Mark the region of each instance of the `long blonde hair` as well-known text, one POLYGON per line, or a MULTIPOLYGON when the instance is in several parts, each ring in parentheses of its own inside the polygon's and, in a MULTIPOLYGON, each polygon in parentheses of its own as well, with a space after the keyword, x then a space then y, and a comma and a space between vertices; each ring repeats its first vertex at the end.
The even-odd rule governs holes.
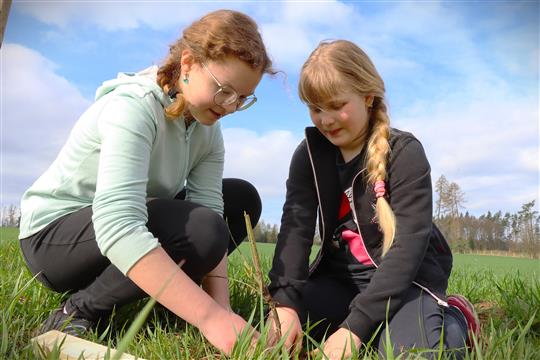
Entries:
MULTIPOLYGON (((311 54, 302 67, 299 84, 299 95, 302 101, 308 105, 324 108, 327 103, 346 89, 350 89, 362 96, 373 95, 373 101, 369 117, 366 155, 367 183, 374 187, 376 183, 387 180, 386 167, 390 151, 389 138, 390 121, 384 99, 385 88, 384 83, 374 65, 366 53, 352 42, 344 40, 323 41, 311 54)), ((385 255, 392 245, 395 234, 396 224, 395 216, 385 196, 376 196, 375 212, 380 228, 383 233, 382 255, 385 255)))
MULTIPOLYGON (((182 36, 170 46, 169 53, 165 60, 163 65, 158 69, 157 82, 164 91, 174 89, 180 77, 182 51, 189 48, 197 62, 210 61, 217 61, 229 56, 235 57, 243 61, 254 69, 260 69, 262 73, 276 74, 272 67, 272 63, 267 53, 256 23, 248 16, 240 12, 229 10, 219 10, 210 13, 197 20, 184 30, 182 36)), ((186 103, 183 95, 177 92, 175 101, 165 109, 166 118, 176 119, 183 113, 186 103)))

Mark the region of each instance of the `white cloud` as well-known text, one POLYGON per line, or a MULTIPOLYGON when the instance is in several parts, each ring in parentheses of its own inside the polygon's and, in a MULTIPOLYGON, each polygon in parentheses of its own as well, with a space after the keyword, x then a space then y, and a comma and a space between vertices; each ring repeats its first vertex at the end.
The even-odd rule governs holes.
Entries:
POLYGON ((525 202, 538 197, 539 164, 538 159, 539 140, 538 135, 538 106, 537 99, 512 97, 491 91, 493 98, 461 104, 457 106, 453 103, 426 104, 422 102, 423 115, 418 114, 410 117, 396 117, 396 127, 411 130, 423 143, 432 167, 434 182, 442 173, 450 180, 458 183, 468 198, 467 209, 476 213, 491 210, 516 210, 525 202))
POLYGON ((267 132, 260 134, 250 130, 238 128, 228 128, 223 130, 226 152, 224 177, 233 177, 245 179, 253 184, 259 192, 263 203, 262 219, 273 224, 280 224, 281 211, 285 198, 286 187, 285 186, 291 157, 301 138, 288 131, 279 130, 267 132))
POLYGON ((123 2, 59 2, 45 1, 25 3, 15 3, 13 11, 17 11, 34 18, 42 22, 65 30, 74 26, 78 28, 82 26, 93 27, 106 31, 130 31, 144 26, 157 30, 164 30, 172 28, 181 28, 211 11, 223 8, 235 9, 255 17, 269 50, 277 65, 296 70, 320 40, 330 37, 335 37, 345 31, 339 31, 353 22, 355 12, 352 6, 336 1, 329 2, 297 3, 292 2, 265 4, 266 3, 206 2, 201 3, 195 2, 134 2, 127 4, 123 2))
MULTIPOLYGON (((537 79, 538 69, 531 71, 528 67, 531 60, 531 54, 538 53, 538 45, 523 46, 522 37, 529 39, 531 34, 521 27, 511 28, 509 20, 499 15, 491 25, 492 32, 469 25, 463 11, 457 7, 435 4, 416 10, 406 3, 397 7, 390 13, 385 13, 380 22, 381 26, 395 36, 395 46, 389 51, 417 63, 412 65, 414 72, 402 76, 392 71, 387 72, 391 87, 396 78, 401 82, 401 93, 392 95, 401 100, 401 108, 393 108, 393 118, 395 126, 413 131, 423 143, 432 166, 434 180, 442 174, 462 187, 468 199, 466 208, 476 214, 497 209, 515 211, 525 202, 538 198, 539 162, 539 110, 537 82, 535 87, 508 76, 505 71, 500 71, 500 66, 520 59, 523 64, 520 74, 528 74, 531 79, 537 79), (512 43, 516 51, 514 55, 505 57, 501 53, 510 46, 497 46, 501 37, 506 39, 505 44, 512 43), (478 42, 479 32, 493 40, 478 42), (399 17, 414 18, 414 22, 394 21, 399 17), (498 55, 498 62, 491 56, 486 54, 486 49, 498 55)), ((388 58, 389 53, 385 48, 379 52, 388 58)))
MULTIPOLYGON (((17 44, 4 44, 2 48, 2 65, 1 69, 2 83, 2 107, 1 111, 2 139, 2 202, 6 204, 18 202, 22 194, 52 162, 66 139, 75 121, 91 102, 80 94, 75 86, 55 72, 58 66, 35 51, 17 44)), ((300 139, 288 131, 272 131, 260 135, 250 130, 233 128, 224 130, 224 136, 227 150, 225 176, 243 178, 253 183, 266 200, 265 204, 275 203, 278 209, 282 204, 285 192, 285 183, 288 173, 289 160, 300 139)), ((272 213, 271 220, 277 222, 279 210, 266 208, 265 212, 272 213)))
MULTIPOLYGON (((433 170, 434 178, 443 173, 451 180, 460 183, 468 198, 467 209, 479 212, 498 209, 515 210, 532 196, 538 197, 539 145, 538 118, 538 26, 531 33, 531 25, 515 26, 529 8, 517 8, 509 15, 505 4, 498 12, 481 6, 477 8, 441 2, 432 2, 421 5, 400 2, 381 5, 363 4, 286 2, 282 3, 166 3, 152 4, 135 2, 129 5, 114 3, 92 2, 68 3, 45 2, 28 4, 14 3, 16 8, 49 24, 66 27, 97 26, 99 31, 126 30, 144 26, 159 30, 183 26, 206 12, 222 7, 233 7, 252 15, 258 23, 276 66, 292 75, 297 75, 301 65, 320 40, 330 38, 345 38, 356 42, 366 50, 383 76, 389 90, 394 124, 414 132, 425 145, 433 170), (512 182, 522 185, 510 186, 512 182)), ((227 149, 226 175, 247 178, 254 182, 263 196, 283 198, 290 154, 299 140, 294 132, 257 133, 239 129, 224 130, 227 149)), ((26 87, 20 97, 28 104, 22 112, 29 111, 34 100, 29 98, 30 90, 26 87)), ((40 103, 40 113, 46 114, 55 110, 40 103)), ((54 64, 43 65, 45 72, 54 75, 54 64)), ((34 143, 40 137, 28 134, 34 143)), ((38 79, 43 79, 42 74, 36 74, 38 79)))
POLYGON ((301 66, 320 41, 328 39, 348 38, 352 40, 358 36, 357 26, 360 22, 358 11, 351 5, 336 1, 328 2, 286 2, 274 5, 272 12, 260 18, 261 31, 270 53, 278 67, 294 72, 298 72, 301 66))
POLYGON ((20 45, 7 43, 2 45, 1 56, 1 118, 3 202, 8 203, 16 203, 24 190, 39 176, 54 159, 66 139, 71 128, 78 117, 89 103, 69 81, 55 73, 56 65, 35 51, 20 45))
POLYGON ((276 12, 281 15, 277 17, 284 20, 283 21, 290 24, 297 24, 303 27, 307 26, 311 27, 320 25, 325 26, 335 26, 348 21, 351 13, 355 11, 353 6, 337 1, 327 1, 323 2, 313 2, 309 3, 303 2, 284 2, 281 9, 276 12))
POLYGON ((519 164, 523 170, 533 172, 538 172, 540 167, 539 158, 540 148, 537 146, 529 146, 531 147, 526 147, 519 150, 517 159, 519 164))
POLYGON ((483 99, 468 103, 462 103, 459 107, 454 103, 437 104, 434 108, 425 108, 425 115, 420 117, 405 119, 399 122, 410 128, 414 128, 431 147, 443 162, 440 166, 450 172, 458 171, 463 168, 472 173, 481 172, 489 169, 494 172, 538 170, 538 163, 521 166, 520 157, 524 150, 528 155, 533 153, 533 149, 538 147, 538 106, 534 98, 515 98, 505 97, 503 101, 497 101, 498 97, 490 99, 483 99))
POLYGON ((261 24, 261 32, 268 50, 275 64, 278 68, 293 69, 298 71, 310 53, 316 47, 317 41, 313 33, 306 29, 296 25, 277 23, 261 24))
POLYGON ((41 2, 15 3, 14 9, 31 16, 47 24, 66 29, 72 24, 96 26, 106 31, 131 30, 143 26, 147 26, 154 29, 163 29, 176 26, 183 26, 210 11, 220 8, 220 3, 209 3, 161 2, 157 4, 150 2, 88 2, 84 1, 80 2, 72 1, 61 2, 53 1, 39 1, 41 2))
MULTIPOLYGON (((464 204, 466 209, 476 215, 484 214, 491 210, 492 213, 498 211, 514 213, 520 210, 522 205, 536 199, 535 208, 538 209, 539 192, 538 187, 529 183, 522 187, 522 191, 513 191, 511 184, 519 183, 523 183, 521 177, 512 176, 508 176, 506 185, 498 181, 496 185, 483 187, 472 188, 468 187, 470 190, 474 190, 474 194, 468 193, 465 194, 467 202, 464 204)), ((467 186, 467 179, 458 179, 458 182, 463 182, 467 186)))
POLYGON ((301 140, 289 131, 277 130, 264 133, 260 135, 251 130, 235 128, 228 128, 223 131, 226 153, 224 177, 237 177, 245 179, 253 183, 263 197, 285 197, 285 182, 288 175, 289 163, 294 150, 301 140))

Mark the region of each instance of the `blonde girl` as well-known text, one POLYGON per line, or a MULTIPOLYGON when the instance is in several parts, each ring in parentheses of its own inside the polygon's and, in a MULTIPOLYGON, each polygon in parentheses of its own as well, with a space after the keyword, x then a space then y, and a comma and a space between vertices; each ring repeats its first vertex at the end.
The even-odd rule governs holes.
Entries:
POLYGON ((445 239, 432 222, 432 194, 429 164, 421 144, 412 134, 391 128, 384 97, 384 84, 374 65, 364 51, 348 40, 321 42, 302 67, 299 85, 299 97, 307 105, 314 126, 306 129, 305 139, 297 148, 291 160, 286 199, 277 246, 270 275, 270 290, 278 306, 279 324, 273 319, 286 338, 286 345, 302 342, 302 324, 321 322, 309 335, 320 341, 324 338, 323 350, 330 359, 339 359, 374 337, 374 344, 384 351, 384 324, 388 321, 394 354, 415 347, 438 349, 442 340, 446 349, 464 348, 468 329, 477 330, 473 306, 461 296, 447 297, 445 293, 452 265, 452 255, 445 239), (319 253, 310 266, 309 257, 317 218, 322 244, 319 253))

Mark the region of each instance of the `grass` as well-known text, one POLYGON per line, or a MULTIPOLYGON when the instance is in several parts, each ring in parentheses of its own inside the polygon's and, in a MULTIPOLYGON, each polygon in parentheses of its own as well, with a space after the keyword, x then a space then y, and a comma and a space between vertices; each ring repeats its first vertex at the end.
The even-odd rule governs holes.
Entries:
POLYGON ((515 258, 499 256, 482 256, 467 254, 461 254, 457 255, 454 255, 454 267, 459 269, 464 268, 469 268, 478 270, 484 272, 491 272, 495 277, 500 278, 512 274, 525 279, 531 280, 540 278, 540 260, 536 259, 522 258, 515 258))
MULTIPOLYGON (((515 258, 487 257, 475 257, 468 255, 456 255, 454 271, 449 286, 449 293, 460 293, 470 298, 477 307, 483 326, 482 336, 478 340, 478 347, 466 355, 466 359, 540 359, 540 282, 538 274, 539 261, 515 258)), ((66 295, 51 292, 32 279, 21 257, 17 240, 17 229, 1 228, 0 233, 0 290, 1 328, 0 359, 36 359, 35 354, 29 344, 33 332, 66 295)), ((148 307, 149 313, 147 320, 141 323, 139 330, 126 345, 126 352, 147 359, 221 359, 225 357, 205 341, 199 331, 176 317, 160 306, 148 307)), ((258 325, 262 317, 262 303, 254 278, 252 265, 244 260, 250 253, 247 244, 242 244, 239 250, 230 257, 231 301, 234 310, 257 326, 263 335, 255 350, 249 350, 250 339, 247 333, 242 335, 230 359, 276 359, 287 358, 281 345, 269 350, 263 345, 266 328, 258 325)), ((120 309, 105 323, 101 325, 101 331, 88 334, 85 339, 118 348, 128 332, 129 327, 148 301, 141 301, 120 309)), ((267 272, 271 264, 272 244, 258 244, 263 269, 267 272)), ((425 358, 429 353, 418 350, 402 355, 398 359, 425 358)), ((357 354, 358 358, 375 359, 379 358, 372 348, 357 354)), ((447 354, 437 353, 436 358, 449 359, 447 354)), ((318 345, 307 340, 309 349, 313 349, 318 345)), ((321 357, 308 356, 312 359, 320 359, 321 357)), ((57 359, 53 353, 48 358, 57 359)))

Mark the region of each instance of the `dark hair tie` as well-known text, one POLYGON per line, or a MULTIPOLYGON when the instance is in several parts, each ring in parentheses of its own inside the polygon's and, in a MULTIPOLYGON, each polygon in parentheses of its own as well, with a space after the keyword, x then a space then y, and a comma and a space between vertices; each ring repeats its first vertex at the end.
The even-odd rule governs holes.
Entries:
POLYGON ((176 99, 176 95, 180 92, 174 88, 171 88, 168 92, 168 96, 172 99, 176 99))

